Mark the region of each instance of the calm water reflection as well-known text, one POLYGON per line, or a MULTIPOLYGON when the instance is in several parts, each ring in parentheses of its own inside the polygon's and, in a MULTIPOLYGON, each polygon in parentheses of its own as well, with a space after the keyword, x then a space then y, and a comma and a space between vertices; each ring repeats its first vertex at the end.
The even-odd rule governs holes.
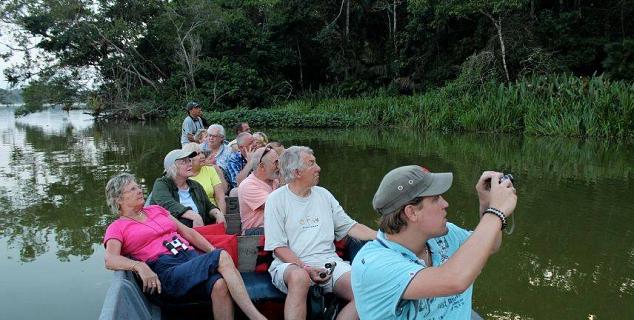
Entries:
MULTIPOLYGON (((371 198, 383 174, 397 165, 420 163, 435 171, 454 171, 454 185, 446 197, 450 203, 449 220, 472 228, 477 222, 477 200, 473 185, 482 170, 494 168, 515 174, 520 199, 515 220, 516 230, 511 236, 506 236, 501 252, 492 258, 476 283, 474 308, 488 318, 515 319, 595 318, 599 319, 630 318, 634 316, 634 208, 631 200, 634 172, 634 149, 629 145, 561 139, 512 137, 489 135, 440 135, 391 130, 266 130, 272 138, 282 140, 286 145, 301 144, 313 147, 322 170, 322 185, 331 190, 353 217, 374 227, 377 216, 371 210, 371 198)), ((166 152, 178 146, 178 135, 161 124, 93 124, 91 118, 79 112, 48 111, 15 120, 12 109, 1 108, 0 113, 0 257, 0 308, 5 319, 33 319, 44 313, 50 319, 84 319, 97 317, 112 274, 103 268, 101 240, 106 225, 114 219, 105 206, 103 190, 106 179, 116 172, 127 171, 137 174, 146 189, 161 172, 161 161, 166 152)))

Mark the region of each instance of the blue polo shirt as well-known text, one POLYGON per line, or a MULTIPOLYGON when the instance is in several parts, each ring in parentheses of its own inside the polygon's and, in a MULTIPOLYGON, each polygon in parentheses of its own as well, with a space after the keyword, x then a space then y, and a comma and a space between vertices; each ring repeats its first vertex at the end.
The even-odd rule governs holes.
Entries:
MULTIPOLYGON (((355 304, 361 319, 471 319, 471 305, 473 284, 463 292, 453 296, 428 298, 417 300, 407 300, 401 299, 409 284, 417 273, 426 267, 424 261, 418 259, 414 253, 400 244, 387 240, 383 231, 378 231, 377 239, 366 244, 356 256, 352 264, 351 283, 355 298, 355 304)), ((444 236, 431 239, 427 242, 431 251, 432 261, 433 266, 439 266, 447 261, 458 249, 471 233, 451 223, 447 223, 448 233, 444 236)))

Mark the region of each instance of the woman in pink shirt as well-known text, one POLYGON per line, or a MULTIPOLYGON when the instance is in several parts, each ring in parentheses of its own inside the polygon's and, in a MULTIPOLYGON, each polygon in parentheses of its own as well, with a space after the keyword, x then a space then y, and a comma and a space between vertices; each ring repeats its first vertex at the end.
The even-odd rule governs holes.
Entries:
POLYGON ((104 238, 106 268, 112 270, 129 270, 137 273, 143 282, 143 291, 149 294, 159 294, 161 298, 177 298, 188 294, 211 299, 214 319, 233 319, 233 300, 250 319, 264 319, 250 300, 242 279, 231 258, 225 251, 215 248, 197 232, 178 221, 166 210, 159 206, 143 207, 144 201, 143 192, 132 175, 123 173, 115 176, 109 180, 106 186, 106 197, 108 205, 119 218, 108 226, 104 238), (190 246, 192 246, 207 253, 201 253, 190 246))

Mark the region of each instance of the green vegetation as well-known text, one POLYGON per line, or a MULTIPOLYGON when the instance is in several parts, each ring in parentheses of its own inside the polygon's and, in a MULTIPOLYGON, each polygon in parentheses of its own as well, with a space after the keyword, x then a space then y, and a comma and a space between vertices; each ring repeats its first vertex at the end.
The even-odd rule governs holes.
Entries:
POLYGON ((231 124, 241 121, 248 121, 252 126, 268 127, 342 127, 405 126, 437 131, 493 132, 522 133, 533 135, 587 137, 634 138, 634 83, 609 80, 602 76, 586 78, 569 75, 553 76, 532 76, 508 85, 491 81, 475 87, 455 81, 442 88, 421 95, 393 97, 385 96, 356 98, 295 101, 269 109, 248 110, 244 109, 206 113, 207 119, 212 122, 231 124))
MULTIPOLYGON (((312 1, 286 0, 223 0, 143 1, 5 0, 0 5, 1 21, 17 24, 26 31, 14 41, 27 48, 30 40, 45 54, 39 59, 27 55, 26 61, 7 70, 4 74, 12 84, 27 83, 35 90, 54 92, 64 92, 67 100, 87 102, 95 112, 128 119, 142 119, 181 112, 186 100, 197 99, 210 110, 260 109, 297 102, 298 106, 319 97, 327 101, 316 104, 327 106, 333 101, 349 101, 362 104, 366 97, 378 97, 370 101, 389 109, 363 108, 353 121, 347 114, 358 106, 349 106, 330 117, 309 112, 310 119, 304 119, 292 112, 283 115, 294 125, 302 125, 309 120, 320 126, 349 125, 359 118, 386 123, 398 122, 401 104, 416 106, 408 120, 421 126, 465 130, 483 130, 483 115, 469 107, 466 114, 459 114, 453 103, 467 104, 483 98, 487 94, 507 91, 520 97, 533 97, 523 93, 519 81, 532 74, 556 76, 563 73, 586 77, 603 74, 613 80, 633 81, 634 74, 634 6, 631 0, 612 0, 600 2, 568 1, 501 0, 433 1, 426 0, 312 1), (464 76, 469 77, 483 87, 458 98, 454 96, 453 81, 464 76), (466 61, 476 73, 469 73, 460 68, 466 61), (441 104, 438 100, 448 93, 451 99, 441 104), (94 80, 95 88, 86 85, 88 79, 94 80), (60 91, 59 83, 69 87, 60 91)), ((521 109, 504 112, 509 116, 497 130, 508 131, 549 132, 548 128, 522 116, 537 117, 512 96, 484 102, 481 107, 491 112, 508 105, 522 105, 521 109)), ((577 119, 568 120, 566 134, 612 135, 623 129, 601 129, 602 133, 589 132, 588 124, 602 119, 583 119, 584 129, 572 132, 577 119)), ((66 104, 58 96, 34 94, 26 98, 26 104, 66 104)), ((536 99, 525 103, 545 103, 538 93, 536 99)), ((584 104, 565 108, 587 108, 584 104)), ((546 104, 556 108, 557 101, 546 104)))

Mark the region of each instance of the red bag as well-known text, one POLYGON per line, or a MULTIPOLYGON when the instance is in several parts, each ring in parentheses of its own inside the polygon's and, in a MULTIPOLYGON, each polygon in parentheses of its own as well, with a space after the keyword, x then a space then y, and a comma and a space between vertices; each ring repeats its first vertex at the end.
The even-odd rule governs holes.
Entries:
POLYGON ((217 224, 212 224, 204 226, 198 227, 194 227, 193 229, 200 233, 202 235, 219 235, 226 234, 226 230, 225 225, 224 223, 219 223, 217 224))
POLYGON ((215 247, 224 249, 231 257, 236 267, 238 266, 238 246, 237 235, 229 235, 225 234, 226 229, 224 223, 217 224, 212 224, 200 227, 192 228, 198 232, 208 241, 215 247))
POLYGON ((224 234, 222 235, 202 235, 205 239, 211 243, 215 247, 224 249, 231 257, 237 269, 238 263, 238 246, 237 235, 228 235, 224 234))

